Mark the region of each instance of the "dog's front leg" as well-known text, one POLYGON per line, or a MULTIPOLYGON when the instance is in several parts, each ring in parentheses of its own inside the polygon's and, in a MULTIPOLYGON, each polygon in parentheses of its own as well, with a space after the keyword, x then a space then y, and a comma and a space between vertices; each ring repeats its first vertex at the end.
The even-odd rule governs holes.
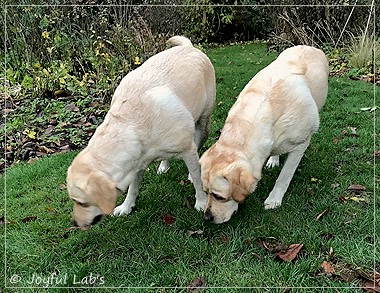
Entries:
POLYGON ((137 196, 138 196, 139 188, 143 175, 144 171, 140 169, 134 176, 130 185, 128 189, 127 195, 123 203, 115 208, 113 212, 114 217, 115 216, 120 216, 129 214, 132 210, 132 207, 134 207, 137 196))
POLYGON ((196 145, 193 143, 191 150, 183 154, 182 157, 185 162, 187 167, 195 189, 196 190, 195 199, 196 197, 196 202, 194 207, 196 210, 203 211, 207 201, 207 196, 202 187, 201 175, 199 162, 199 158, 196 145))
POLYGON ((282 200, 285 193, 286 192, 294 174, 310 142, 310 137, 306 142, 302 144, 296 149, 288 154, 288 156, 278 178, 277 179, 274 187, 265 201, 264 204, 265 209, 273 209, 280 206, 282 204, 282 200))

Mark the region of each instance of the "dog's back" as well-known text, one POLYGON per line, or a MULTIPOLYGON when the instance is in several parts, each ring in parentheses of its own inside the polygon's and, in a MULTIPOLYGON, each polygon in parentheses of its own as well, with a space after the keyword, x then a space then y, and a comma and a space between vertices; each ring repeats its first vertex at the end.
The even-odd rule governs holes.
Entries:
POLYGON ((156 87, 160 87, 164 86, 167 88, 180 99, 196 121, 202 116, 205 109, 211 110, 215 99, 211 99, 208 97, 215 97, 215 75, 213 67, 208 57, 199 50, 192 46, 191 42, 186 37, 177 36, 168 40, 168 44, 176 46, 161 52, 150 58, 139 67, 125 76, 116 90, 111 103, 111 107, 113 111, 121 111, 125 113, 124 107, 128 107, 132 103, 138 103, 144 99, 146 92, 156 87))
POLYGON ((303 75, 319 110, 322 108, 326 100, 328 87, 327 82, 329 71, 328 62, 324 53, 320 50, 316 48, 308 46, 300 45, 288 49, 281 53, 277 59, 279 61, 288 63, 290 69, 294 71, 295 74, 303 75))

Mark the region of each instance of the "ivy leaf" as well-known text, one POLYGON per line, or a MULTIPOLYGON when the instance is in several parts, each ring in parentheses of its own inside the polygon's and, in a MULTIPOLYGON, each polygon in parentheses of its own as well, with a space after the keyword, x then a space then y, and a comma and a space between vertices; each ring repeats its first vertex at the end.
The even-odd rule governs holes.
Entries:
POLYGON ((28 137, 32 139, 36 139, 36 132, 32 130, 26 129, 23 131, 23 134, 27 135, 28 137))
POLYGON ((21 83, 21 86, 26 89, 28 89, 32 88, 33 84, 33 78, 28 75, 25 75, 21 83))

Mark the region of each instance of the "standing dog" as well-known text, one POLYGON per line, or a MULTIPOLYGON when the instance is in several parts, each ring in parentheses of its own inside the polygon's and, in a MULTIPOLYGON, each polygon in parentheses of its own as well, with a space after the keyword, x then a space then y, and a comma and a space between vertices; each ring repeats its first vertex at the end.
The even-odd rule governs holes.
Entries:
POLYGON ((205 152, 200 161, 202 178, 204 190, 208 193, 208 199, 205 211, 205 218, 216 223, 226 222, 250 193, 254 191, 261 176, 264 163, 270 157, 267 163, 268 167, 280 164, 278 155, 288 154, 287 158, 273 189, 264 203, 266 209, 272 209, 281 205, 283 196, 287 189, 297 167, 310 142, 312 134, 316 132, 319 127, 319 112, 326 100, 328 89, 328 63, 323 51, 307 46, 296 46, 286 50, 273 62, 257 74, 245 87, 240 94, 237 101, 230 110, 223 129, 219 139, 209 150, 205 152))
POLYGON ((137 196, 144 169, 153 161, 162 160, 157 173, 165 172, 169 168, 168 159, 176 156, 184 160, 191 176, 196 192, 195 209, 203 210, 208 197, 202 190, 198 151, 208 136, 211 114, 215 98, 215 75, 213 66, 206 55, 192 46, 191 42, 186 37, 176 36, 169 39, 168 43, 175 46, 152 57, 137 69, 131 72, 124 77, 114 93, 109 112, 90 140, 88 145, 74 160, 68 170, 67 185, 69 196, 74 202, 73 220, 74 224, 84 229, 101 220, 105 214, 123 215, 130 213, 137 196), (115 208, 117 197, 128 189, 124 203, 115 208))

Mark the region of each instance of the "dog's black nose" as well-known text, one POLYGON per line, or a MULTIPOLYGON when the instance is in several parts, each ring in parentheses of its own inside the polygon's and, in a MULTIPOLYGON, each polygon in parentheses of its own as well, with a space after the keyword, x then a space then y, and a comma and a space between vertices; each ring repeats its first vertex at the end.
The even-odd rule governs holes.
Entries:
POLYGON ((214 219, 214 218, 210 210, 208 208, 204 214, 204 219, 208 221, 213 221, 214 219))
POLYGON ((93 220, 92 221, 91 225, 95 225, 96 224, 102 220, 103 216, 104 215, 100 214, 96 216, 95 216, 93 220))
POLYGON ((74 218, 72 221, 72 226, 77 227, 79 226, 74 218))

